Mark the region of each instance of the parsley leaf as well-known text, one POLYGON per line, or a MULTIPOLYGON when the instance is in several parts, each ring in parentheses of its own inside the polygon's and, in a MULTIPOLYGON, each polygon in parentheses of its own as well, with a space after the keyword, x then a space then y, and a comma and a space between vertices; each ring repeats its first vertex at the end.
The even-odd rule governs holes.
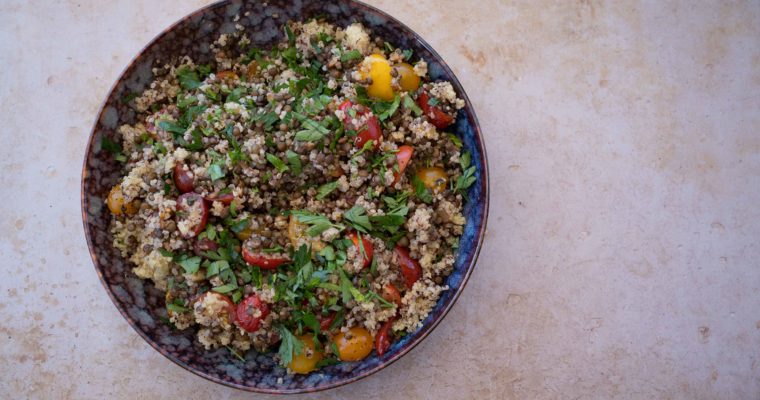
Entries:
POLYGON ((352 226, 357 230, 364 233, 368 233, 372 228, 372 226, 369 218, 366 214, 366 210, 362 206, 356 205, 349 210, 344 213, 344 218, 351 223, 352 226))
POLYGON ((301 114, 293 113, 293 114, 301 123, 303 129, 295 134, 295 139, 299 141, 308 141, 313 142, 321 140, 329 133, 328 129, 317 121, 308 118, 301 114))
POLYGON ((290 169, 289 168, 281 159, 274 155, 270 153, 266 153, 266 157, 269 162, 274 166, 277 171, 281 173, 286 171, 290 169))
POLYGON ((127 162, 126 156, 122 154, 122 150, 121 146, 117 143, 111 140, 107 136, 102 136, 100 144, 102 149, 106 150, 108 153, 112 154, 117 161, 123 162, 127 162))
POLYGON ((422 111, 420 107, 416 104, 414 100, 411 96, 408 95, 404 97, 403 104, 404 108, 407 109, 411 110, 416 116, 418 116, 422 115, 422 111))
POLYGON ((339 230, 346 228, 342 225, 332 223, 327 217, 320 215, 311 213, 307 211, 291 211, 291 214, 296 216, 299 222, 309 225, 309 227, 306 231, 306 234, 313 237, 318 235, 330 228, 333 227, 339 230))
POLYGON ((208 167, 207 171, 212 181, 215 181, 220 179, 224 177, 225 173, 219 163, 213 163, 208 167))
POLYGON ((185 255, 180 258, 177 262, 184 270, 188 274, 193 274, 197 272, 200 266, 201 258, 197 256, 192 257, 188 257, 185 255))
POLYGON ((303 351, 303 344, 294 334, 283 325, 278 325, 277 328, 280 334, 281 340, 280 346, 278 351, 282 366, 287 366, 291 363, 293 355, 300 355, 303 351))
POLYGON ((197 72, 193 70, 186 66, 184 66, 176 71, 176 75, 179 81, 181 87, 186 90, 190 90, 199 88, 202 85, 197 72))
POLYGON ((287 159, 290 166, 290 169, 293 175, 299 175, 302 171, 302 164, 299 155, 291 150, 287 150, 285 155, 287 159))
POLYGON ((355 49, 342 53, 340 57, 340 61, 343 63, 354 60, 362 58, 362 56, 361 52, 355 49))
POLYGON ((416 197, 422 201, 428 204, 432 202, 433 198, 431 191, 427 188, 425 186, 421 179, 415 174, 412 179, 412 184, 414 188, 416 197))
POLYGON ((334 181, 321 185, 318 189, 318 193, 316 197, 316 198, 320 200, 323 199, 336 189, 338 186, 338 181, 334 181))
POLYGON ((464 152, 460 158, 460 163, 463 173, 456 181, 454 188, 455 191, 460 193, 466 200, 467 196, 466 193, 466 189, 470 187, 476 181, 476 177, 474 175, 476 170, 476 166, 470 166, 471 160, 471 156, 469 152, 464 152))
POLYGON ((392 116, 397 110, 400 104, 400 97, 396 94, 393 101, 389 102, 377 102, 375 107, 372 111, 379 111, 379 113, 377 112, 376 113, 381 121, 385 120, 392 116), (379 110, 377 105, 381 105, 379 110))

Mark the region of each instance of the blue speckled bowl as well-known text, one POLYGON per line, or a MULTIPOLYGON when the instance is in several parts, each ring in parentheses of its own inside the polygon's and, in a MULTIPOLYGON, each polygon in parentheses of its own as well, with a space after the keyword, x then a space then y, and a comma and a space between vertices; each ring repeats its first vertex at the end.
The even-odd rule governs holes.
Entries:
POLYGON ((132 327, 155 349, 182 367, 209 380, 244 390, 268 393, 293 393, 317 391, 350 383, 376 372, 403 356, 419 343, 436 327, 456 301, 474 267, 485 233, 488 208, 488 172, 484 144, 474 110, 458 80, 436 52, 409 28, 385 13, 362 3, 349 0, 339 0, 326 4, 320 1, 285 1, 269 0, 266 7, 260 2, 233 0, 219 2, 191 14, 166 30, 150 43, 132 62, 117 81, 103 105, 90 137, 82 174, 82 213, 87 240, 96 270, 111 299, 132 327), (340 26, 359 21, 373 32, 398 47, 414 49, 415 55, 428 61, 430 77, 451 81, 459 95, 466 100, 466 107, 460 112, 455 126, 477 169, 477 181, 468 192, 469 200, 464 209, 467 222, 453 273, 448 278, 446 283, 451 289, 444 292, 434 309, 424 321, 423 327, 397 341, 383 357, 372 356, 360 362, 346 363, 328 367, 308 375, 289 376, 270 356, 248 352, 244 362, 232 357, 228 350, 206 351, 194 339, 194 331, 172 332, 160 319, 166 316, 163 296, 153 285, 134 277, 127 263, 112 246, 112 238, 108 230, 109 215, 103 200, 120 177, 120 165, 99 147, 102 136, 115 139, 117 126, 135 122, 135 113, 123 100, 130 93, 143 91, 152 80, 151 68, 156 64, 181 55, 188 55, 201 63, 211 63, 208 45, 222 33, 233 33, 235 23, 244 26, 255 46, 265 48, 280 40, 282 35, 281 25, 288 20, 302 20, 321 15, 340 26), (239 21, 232 21, 237 14, 241 16, 239 21))

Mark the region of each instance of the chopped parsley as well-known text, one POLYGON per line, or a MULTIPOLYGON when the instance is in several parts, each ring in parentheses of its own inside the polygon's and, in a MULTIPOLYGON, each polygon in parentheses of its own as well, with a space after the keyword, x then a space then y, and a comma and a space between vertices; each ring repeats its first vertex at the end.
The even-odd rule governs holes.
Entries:
POLYGON ((338 185, 338 181, 334 181, 321 185, 317 190, 318 194, 317 194, 316 198, 320 200, 325 198, 326 197, 336 189, 337 189, 338 185))
POLYGON ((476 168, 475 166, 471 166, 471 156, 469 152, 464 152, 460 158, 460 163, 462 170, 462 175, 458 177, 456 181, 453 185, 453 190, 461 194, 465 199, 467 198, 466 191, 476 180, 475 174, 476 168))
POLYGON ((289 168, 281 159, 274 155, 270 153, 266 153, 266 159, 274 166, 277 171, 281 173, 286 171, 290 169, 289 168))

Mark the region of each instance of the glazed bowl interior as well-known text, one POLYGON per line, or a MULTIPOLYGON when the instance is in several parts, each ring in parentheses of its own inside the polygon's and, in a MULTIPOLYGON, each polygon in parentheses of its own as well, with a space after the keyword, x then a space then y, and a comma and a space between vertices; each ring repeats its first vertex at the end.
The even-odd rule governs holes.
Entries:
POLYGON ((119 78, 104 103, 90 137, 83 168, 82 187, 82 210, 86 236, 97 273, 114 303, 133 328, 153 347, 171 360, 190 371, 213 381, 245 390, 269 393, 294 393, 321 390, 352 382, 379 370, 405 354, 431 332, 446 314, 461 292, 474 266, 484 236, 488 205, 488 185, 486 155, 475 113, 460 84, 446 64, 424 41, 406 26, 384 13, 364 4, 348 0, 333 1, 328 4, 320 1, 269 1, 266 7, 262 2, 223 1, 204 8, 183 19, 162 33, 136 57, 119 78), (459 112, 456 124, 448 129, 462 139, 464 149, 471 153, 477 181, 469 190, 464 212, 467 221, 458 251, 454 270, 445 282, 451 288, 443 292, 437 304, 417 331, 396 341, 383 357, 373 355, 359 362, 333 365, 307 375, 289 375, 268 355, 249 351, 242 362, 224 348, 207 352, 194 338, 193 329, 173 331, 165 324, 166 314, 163 295, 150 283, 137 278, 131 271, 131 267, 113 246, 108 228, 110 216, 104 202, 110 189, 121 177, 122 165, 99 147, 103 136, 117 142, 117 128, 123 124, 134 124, 137 114, 128 103, 128 95, 144 91, 153 80, 152 67, 186 55, 201 64, 214 64, 209 47, 222 33, 233 33, 236 24, 243 26, 254 47, 269 48, 283 37, 282 25, 289 20, 304 20, 317 16, 342 27, 357 21, 369 29, 373 37, 378 36, 398 47, 413 49, 415 56, 428 61, 430 78, 450 81, 467 106, 459 112))

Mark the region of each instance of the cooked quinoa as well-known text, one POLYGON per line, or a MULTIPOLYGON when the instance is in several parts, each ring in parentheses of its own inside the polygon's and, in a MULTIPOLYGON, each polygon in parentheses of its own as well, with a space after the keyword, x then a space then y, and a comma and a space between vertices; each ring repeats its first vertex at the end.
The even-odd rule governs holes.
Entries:
POLYGON ((306 373, 328 364, 362 359, 373 351, 382 356, 396 337, 416 331, 447 287, 443 282, 452 269, 465 219, 462 214, 463 192, 475 181, 468 154, 461 152, 461 140, 446 130, 464 104, 448 81, 430 82, 425 61, 374 37, 359 23, 340 28, 319 20, 287 23, 285 39, 270 51, 249 48, 245 31, 221 36, 213 46, 214 66, 198 65, 187 57, 154 68, 155 82, 132 101, 139 123, 119 127, 120 143, 104 143, 124 164, 124 176, 107 197, 115 246, 133 265, 133 273, 165 292, 168 321, 178 329, 196 329, 198 341, 208 350, 226 345, 239 358, 249 351, 264 352, 277 350, 275 356, 291 373, 306 373))

